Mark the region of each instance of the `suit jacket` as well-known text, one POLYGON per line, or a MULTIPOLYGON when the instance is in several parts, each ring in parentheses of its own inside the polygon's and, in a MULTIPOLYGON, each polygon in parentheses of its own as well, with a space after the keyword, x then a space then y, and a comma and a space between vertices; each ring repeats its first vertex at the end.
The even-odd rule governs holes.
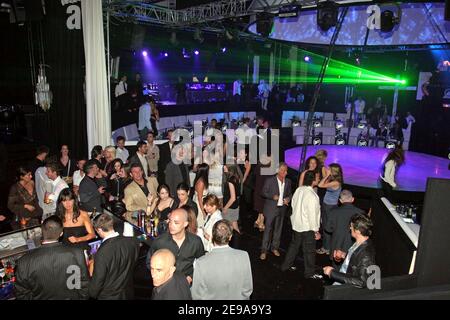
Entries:
POLYGON ((183 275, 180 271, 176 271, 173 276, 170 280, 159 287, 154 287, 152 295, 152 300, 192 300, 191 292, 190 287, 184 274, 183 275))
POLYGON ((349 228, 351 219, 353 215, 358 214, 365 214, 364 211, 356 207, 352 204, 345 204, 340 207, 335 208, 330 211, 330 215, 327 221, 325 228, 326 232, 332 233, 331 237, 330 250, 330 254, 332 255, 334 250, 340 250, 344 252, 348 252, 348 250, 353 244, 353 242, 349 228))
MULTIPOLYGON (((129 163, 130 167, 134 164, 139 164, 141 167, 144 173, 144 178, 148 178, 147 177, 145 173, 144 167, 137 154, 135 154, 129 158, 129 163)), ((147 170, 149 170, 148 167, 147 170)), ((145 157, 147 157, 146 155, 145 157)))
POLYGON ((60 243, 44 244, 43 246, 31 251, 18 260, 16 271, 16 285, 15 283, 16 296, 18 300, 73 300, 88 299, 88 291, 89 277, 86 262, 83 251, 78 248, 65 246, 60 243), (76 277, 78 271, 81 278, 79 289, 70 289, 67 284, 73 284, 77 286, 76 277))
POLYGON ((92 212, 95 207, 97 212, 102 212, 102 201, 103 203, 102 194, 98 190, 99 186, 97 181, 85 175, 83 179, 81 180, 79 188, 80 200, 80 204, 82 209, 88 212, 92 212))
POLYGON ((102 244, 95 255, 94 260, 94 272, 89 287, 89 293, 90 297, 102 300, 125 300, 134 298, 133 278, 135 266, 138 258, 139 248, 138 242, 133 238, 129 238, 120 236, 105 240, 102 244))
MULTIPOLYGON (((265 200, 264 209, 264 214, 272 214, 276 212, 277 206, 277 201, 273 200, 273 197, 277 195, 279 196, 279 189, 278 185, 277 176, 273 176, 266 179, 264 185, 262 192, 262 196, 265 200)), ((292 195, 291 182, 288 178, 285 178, 284 194, 283 197, 291 200, 292 195)), ((287 206, 283 205, 286 210, 287 206)))
POLYGON ((191 291, 193 300, 248 300, 253 292, 253 283, 251 266, 249 256, 247 252, 231 248, 227 247, 215 247, 211 252, 200 258, 194 263, 194 271, 193 282, 191 291), (217 266, 226 266, 218 271, 217 266))
POLYGON ((167 166, 165 170, 165 183, 169 186, 170 190, 170 193, 172 198, 176 198, 177 193, 176 192, 177 185, 183 182, 187 184, 189 187, 190 183, 189 178, 189 173, 188 166, 184 164, 180 167, 179 165, 175 164, 171 161, 170 161, 167 166), (181 170, 184 170, 186 179, 184 179, 181 170))
MULTIPOLYGON (((125 204, 127 211, 132 212, 142 210, 146 210, 148 202, 147 198, 145 194, 140 187, 134 180, 124 189, 124 198, 123 200, 125 204)), ((149 181, 146 181, 147 187, 151 192, 151 185, 149 181)))
POLYGON ((345 274, 335 270, 332 270, 330 277, 331 279, 341 283, 349 284, 358 287, 362 288, 366 287, 368 275, 367 270, 368 267, 376 264, 375 259, 375 249, 372 241, 369 239, 363 243, 355 250, 350 258, 349 264, 347 270, 345 274))
MULTIPOLYGON (((160 184, 165 183, 165 180, 164 173, 169 162, 171 162, 171 151, 170 149, 169 142, 167 142, 159 146, 160 156, 158 164, 158 179, 160 183, 160 184)), ((173 146, 174 146, 178 143, 175 142, 173 146)))

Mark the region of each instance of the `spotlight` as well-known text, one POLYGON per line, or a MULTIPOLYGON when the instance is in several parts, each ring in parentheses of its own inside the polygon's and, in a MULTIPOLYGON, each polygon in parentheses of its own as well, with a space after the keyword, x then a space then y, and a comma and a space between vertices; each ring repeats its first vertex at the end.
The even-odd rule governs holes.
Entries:
POLYGON ((311 58, 309 56, 305 56, 304 59, 304 61, 308 63, 309 61, 310 63, 311 58))
POLYGON ((336 26, 337 25, 338 17, 338 13, 339 9, 337 4, 335 2, 331 1, 328 1, 324 2, 320 2, 317 7, 317 23, 321 30, 326 31, 327 31, 332 27, 336 26))
POLYGON ((292 122, 292 127, 297 127, 301 126, 301 122, 297 120, 296 120, 292 122))
POLYGON ((338 138, 337 140, 336 138, 335 144, 338 145, 345 145, 345 140, 342 138, 338 138))
POLYGON ((142 53, 143 57, 147 57, 148 56, 148 52, 144 50, 143 52, 142 50, 142 53))
POLYGON ((367 147, 368 145, 368 141, 365 139, 362 139, 358 140, 358 146, 361 147, 367 147))
POLYGON ((386 10, 381 13, 380 20, 380 28, 381 32, 391 32, 394 28, 394 27, 400 23, 400 18, 395 16, 393 12, 390 10, 386 10))
POLYGON ((199 55, 201 53, 197 50, 195 50, 194 53, 195 55, 199 55))
POLYGON ((317 120, 316 119, 313 123, 314 128, 320 128, 322 125, 321 121, 317 120))
POLYGON ((336 130, 341 130, 344 126, 343 122, 341 120, 337 120, 339 121, 336 121, 335 126, 336 126, 336 130))
POLYGON ((222 49, 222 53, 225 53, 227 50, 227 48, 225 47, 223 48, 222 49))
POLYGON ((315 137, 313 140, 313 145, 316 146, 321 145, 322 143, 322 139, 319 137, 315 137))
POLYGON ((166 51, 164 54, 164 57, 168 57, 169 55, 166 51))
POLYGON ((385 147, 390 150, 395 149, 396 147, 396 143, 391 141, 387 142, 385 147))
POLYGON ((359 122, 357 127, 360 129, 365 129, 367 124, 365 121, 360 121, 362 122, 359 122))

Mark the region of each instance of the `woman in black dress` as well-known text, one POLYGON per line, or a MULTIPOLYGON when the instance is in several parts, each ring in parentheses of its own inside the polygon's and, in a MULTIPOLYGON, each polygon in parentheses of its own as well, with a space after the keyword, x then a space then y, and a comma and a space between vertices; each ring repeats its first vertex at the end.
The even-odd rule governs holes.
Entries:
POLYGON ((62 242, 66 245, 75 246, 87 250, 89 249, 88 242, 96 237, 95 232, 88 214, 84 211, 80 210, 78 205, 78 201, 75 195, 71 189, 67 188, 62 190, 59 196, 56 214, 62 220, 64 229, 62 242))
POLYGON ((177 207, 176 201, 170 196, 170 190, 168 186, 164 184, 160 184, 157 190, 158 197, 156 201, 156 205, 154 211, 155 215, 159 218, 158 229, 158 233, 159 235, 163 233, 167 232, 168 228, 168 222, 167 222, 169 214, 177 207))
POLYGON ((61 145, 59 162, 61 167, 61 178, 67 182, 65 183, 72 184, 72 180, 73 174, 77 169, 76 165, 76 161, 70 158, 68 145, 63 144, 65 145, 61 145))

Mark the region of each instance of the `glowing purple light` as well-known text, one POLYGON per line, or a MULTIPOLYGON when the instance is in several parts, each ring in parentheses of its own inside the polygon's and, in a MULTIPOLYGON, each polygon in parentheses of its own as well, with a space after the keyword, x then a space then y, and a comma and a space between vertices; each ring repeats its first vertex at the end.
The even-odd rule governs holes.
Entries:
POLYGON ((164 54, 164 57, 168 57, 169 55, 166 51, 164 54))
POLYGON ((304 59, 305 62, 310 62, 311 58, 309 56, 305 56, 304 59))
POLYGON ((224 54, 227 50, 227 48, 225 46, 223 49, 222 47, 222 51, 224 54))
POLYGON ((148 52, 144 50, 143 52, 142 50, 142 53, 143 57, 147 57, 148 56, 148 52))
POLYGON ((197 50, 195 50, 194 53, 195 55, 199 55, 200 52, 197 50))

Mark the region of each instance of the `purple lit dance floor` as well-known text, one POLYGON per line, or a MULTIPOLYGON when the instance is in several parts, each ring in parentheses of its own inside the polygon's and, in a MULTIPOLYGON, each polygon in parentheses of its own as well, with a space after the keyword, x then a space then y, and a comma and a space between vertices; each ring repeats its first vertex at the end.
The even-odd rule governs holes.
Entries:
MULTIPOLYGON (((317 150, 322 149, 327 150, 328 154, 326 164, 339 163, 343 168, 345 184, 371 188, 377 188, 377 183, 380 173, 383 161, 388 154, 389 150, 382 148, 373 148, 349 146, 336 146, 326 145, 324 146, 312 146, 308 147, 307 157, 314 155, 317 150)), ((448 170, 449 160, 444 158, 414 152, 406 151, 405 154, 406 163, 400 168, 397 174, 398 190, 405 191, 425 192, 427 178, 430 177, 450 179, 450 170, 448 170)), ((301 153, 301 147, 286 150, 285 157, 287 165, 294 170, 298 171, 301 153)))

